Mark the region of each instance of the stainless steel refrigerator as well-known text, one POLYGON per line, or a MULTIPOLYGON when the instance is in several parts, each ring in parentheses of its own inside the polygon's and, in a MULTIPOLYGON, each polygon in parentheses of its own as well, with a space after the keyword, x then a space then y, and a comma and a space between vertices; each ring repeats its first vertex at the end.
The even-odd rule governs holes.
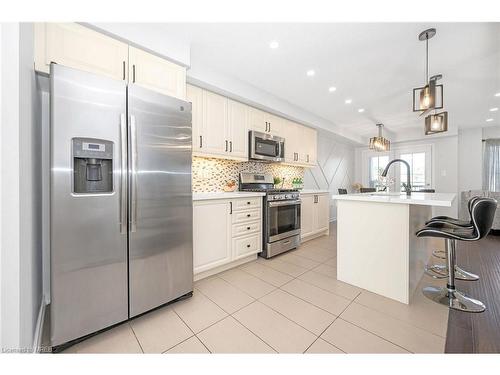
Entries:
POLYGON ((82 337, 131 318, 189 293, 193 291, 191 160, 191 103, 147 90, 132 84, 52 64, 50 78, 51 164, 50 222, 51 244, 51 304, 50 309, 51 331, 51 345, 57 346, 82 337))

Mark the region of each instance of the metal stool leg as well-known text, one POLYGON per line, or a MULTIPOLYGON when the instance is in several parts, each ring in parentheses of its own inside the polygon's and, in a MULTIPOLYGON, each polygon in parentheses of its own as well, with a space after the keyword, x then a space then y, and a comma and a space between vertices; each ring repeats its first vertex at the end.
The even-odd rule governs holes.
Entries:
POLYGON ((468 312, 481 312, 485 311, 485 305, 479 301, 468 297, 462 292, 456 290, 455 285, 455 273, 456 255, 455 240, 447 239, 448 257, 447 255, 448 276, 448 280, 446 288, 440 288, 431 286, 423 288, 423 293, 427 298, 456 310, 468 312))
MULTIPOLYGON (((448 277, 448 265, 426 265, 424 272, 428 275, 436 279, 442 279, 448 277)), ((470 272, 466 271, 459 267, 460 266, 455 265, 455 278, 459 280, 468 281, 475 281, 479 280, 479 276, 470 272)), ((440 252, 448 254, 449 245, 447 240, 445 243, 445 250, 440 252)), ((439 250, 435 250, 433 254, 436 252, 439 250)))

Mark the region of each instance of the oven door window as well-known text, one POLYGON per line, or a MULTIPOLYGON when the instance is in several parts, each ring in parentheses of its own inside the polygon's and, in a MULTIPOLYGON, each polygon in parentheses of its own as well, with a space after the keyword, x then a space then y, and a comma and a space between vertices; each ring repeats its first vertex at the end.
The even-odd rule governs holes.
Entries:
POLYGON ((288 205, 268 207, 268 237, 271 242, 278 239, 286 237, 286 233, 299 229, 300 229, 300 204, 294 204, 288 205))
POLYGON ((278 154, 278 146, 277 142, 271 140, 267 140, 260 138, 255 138, 255 153, 259 155, 265 156, 276 157, 278 154))

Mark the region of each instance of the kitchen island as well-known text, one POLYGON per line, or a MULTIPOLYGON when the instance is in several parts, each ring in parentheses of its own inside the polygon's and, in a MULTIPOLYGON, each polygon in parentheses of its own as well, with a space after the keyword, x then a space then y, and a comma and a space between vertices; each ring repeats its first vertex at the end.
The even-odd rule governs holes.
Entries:
POLYGON ((366 193, 360 194, 335 195, 331 198, 337 201, 337 278, 342 281, 409 305, 412 294, 423 274, 425 265, 428 261, 433 249, 445 247, 440 239, 417 238, 415 234, 431 216, 433 207, 451 207, 456 195, 451 193, 413 193, 409 196, 397 193, 366 193))

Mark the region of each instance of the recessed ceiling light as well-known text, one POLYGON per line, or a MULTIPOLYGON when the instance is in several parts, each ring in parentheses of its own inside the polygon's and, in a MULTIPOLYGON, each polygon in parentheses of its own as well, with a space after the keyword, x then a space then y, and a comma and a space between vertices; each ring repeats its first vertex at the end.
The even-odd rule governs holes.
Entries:
POLYGON ((494 95, 496 97, 500 97, 500 92, 499 92, 494 95))
POLYGON ((315 75, 315 71, 311 69, 312 70, 308 70, 306 73, 308 77, 309 76, 311 77, 315 75))
POLYGON ((345 102, 345 104, 351 104, 352 103, 352 99, 346 99, 345 102))
POLYGON ((495 119, 491 118, 489 118, 485 120, 487 121, 485 122, 491 122, 495 119))
POLYGON ((493 107, 495 108, 492 108, 491 107, 490 112, 494 112, 498 111, 498 107, 493 107))
POLYGON ((269 43, 269 47, 272 49, 275 49, 279 47, 279 42, 277 41, 272 41, 269 43))
POLYGON ((331 92, 335 92, 336 91, 336 87, 330 86, 332 87, 329 87, 328 91, 331 92))
POLYGON ((366 110, 363 108, 362 108, 358 109, 359 114, 360 113, 362 113, 366 110))

